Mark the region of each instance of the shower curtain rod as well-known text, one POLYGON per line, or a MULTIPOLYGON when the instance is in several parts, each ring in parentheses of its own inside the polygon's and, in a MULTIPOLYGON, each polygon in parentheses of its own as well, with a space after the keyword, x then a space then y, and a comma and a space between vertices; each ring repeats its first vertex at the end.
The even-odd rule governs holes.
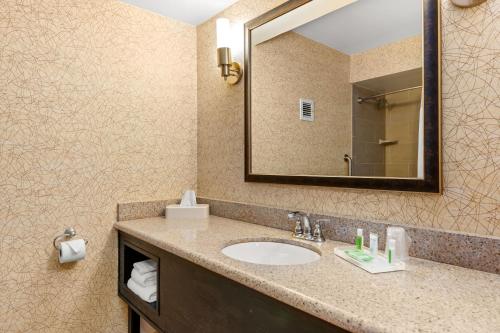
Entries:
POLYGON ((372 99, 385 96, 388 95, 397 93, 411 90, 418 89, 422 88, 421 84, 420 86, 418 86, 402 89, 390 92, 378 94, 376 95, 365 97, 358 97, 357 102, 360 103, 364 102, 366 100, 372 99))

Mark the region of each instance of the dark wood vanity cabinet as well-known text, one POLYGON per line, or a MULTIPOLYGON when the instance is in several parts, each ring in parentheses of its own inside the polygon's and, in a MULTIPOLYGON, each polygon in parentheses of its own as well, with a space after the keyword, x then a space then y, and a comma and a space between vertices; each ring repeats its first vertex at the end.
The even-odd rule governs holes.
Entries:
POLYGON ((299 333, 348 332, 322 320, 247 287, 168 252, 164 251, 124 233, 119 231, 119 296, 129 304, 129 332, 139 332, 137 319, 141 316, 160 332, 173 333, 273 333, 290 332, 299 333), (158 261, 159 270, 158 279, 158 300, 154 306, 142 301, 125 286, 133 263, 145 257, 158 261))

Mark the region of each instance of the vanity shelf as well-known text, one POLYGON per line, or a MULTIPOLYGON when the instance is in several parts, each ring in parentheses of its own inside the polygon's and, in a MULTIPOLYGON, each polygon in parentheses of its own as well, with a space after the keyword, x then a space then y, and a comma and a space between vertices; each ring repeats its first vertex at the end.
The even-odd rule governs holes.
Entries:
POLYGON ((129 332, 138 333, 139 316, 147 320, 158 332, 173 333, 250 333, 263 332, 283 333, 287 332, 302 333, 343 333, 347 331, 243 285, 191 262, 120 231, 119 235, 120 257, 120 282, 119 295, 129 306, 129 332), (155 311, 137 297, 131 297, 131 292, 123 286, 126 268, 137 259, 138 253, 158 261, 158 304, 155 311))
POLYGON ((161 266, 160 257, 157 249, 146 244, 140 244, 134 239, 126 237, 119 237, 119 277, 118 286, 119 296, 132 308, 134 312, 137 312, 157 330, 161 332, 159 324, 160 322, 160 313, 161 295, 157 291, 157 301, 150 303, 143 300, 127 287, 127 282, 131 276, 134 262, 137 262, 150 259, 156 262, 158 267, 158 274, 157 287, 159 291, 161 286, 159 278, 161 266))

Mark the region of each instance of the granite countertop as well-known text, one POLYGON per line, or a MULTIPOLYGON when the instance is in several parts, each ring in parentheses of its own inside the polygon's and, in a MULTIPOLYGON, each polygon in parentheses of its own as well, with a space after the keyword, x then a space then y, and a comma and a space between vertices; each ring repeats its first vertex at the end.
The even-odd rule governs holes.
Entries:
POLYGON ((333 254, 333 248, 347 244, 328 240, 324 244, 305 243, 318 249, 321 254, 321 260, 309 264, 293 266, 269 266, 246 263, 231 259, 220 253, 223 247, 241 240, 284 239, 294 243, 290 232, 210 215, 208 220, 188 221, 169 221, 159 217, 117 222, 115 228, 265 294, 338 326, 354 332, 500 332, 500 275, 493 274, 425 260, 412 258, 408 264, 408 271, 377 274, 371 274, 350 264, 333 254))

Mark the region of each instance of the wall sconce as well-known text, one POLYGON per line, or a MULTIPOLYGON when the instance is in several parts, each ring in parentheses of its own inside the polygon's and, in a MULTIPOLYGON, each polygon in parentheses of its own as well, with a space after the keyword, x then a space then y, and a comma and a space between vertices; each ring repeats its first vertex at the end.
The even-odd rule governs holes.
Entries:
POLYGON ((242 74, 242 70, 240 64, 232 61, 231 50, 231 32, 230 21, 225 18, 219 18, 216 22, 217 44, 217 52, 218 66, 221 70, 221 76, 231 85, 237 84, 241 80, 242 74))

